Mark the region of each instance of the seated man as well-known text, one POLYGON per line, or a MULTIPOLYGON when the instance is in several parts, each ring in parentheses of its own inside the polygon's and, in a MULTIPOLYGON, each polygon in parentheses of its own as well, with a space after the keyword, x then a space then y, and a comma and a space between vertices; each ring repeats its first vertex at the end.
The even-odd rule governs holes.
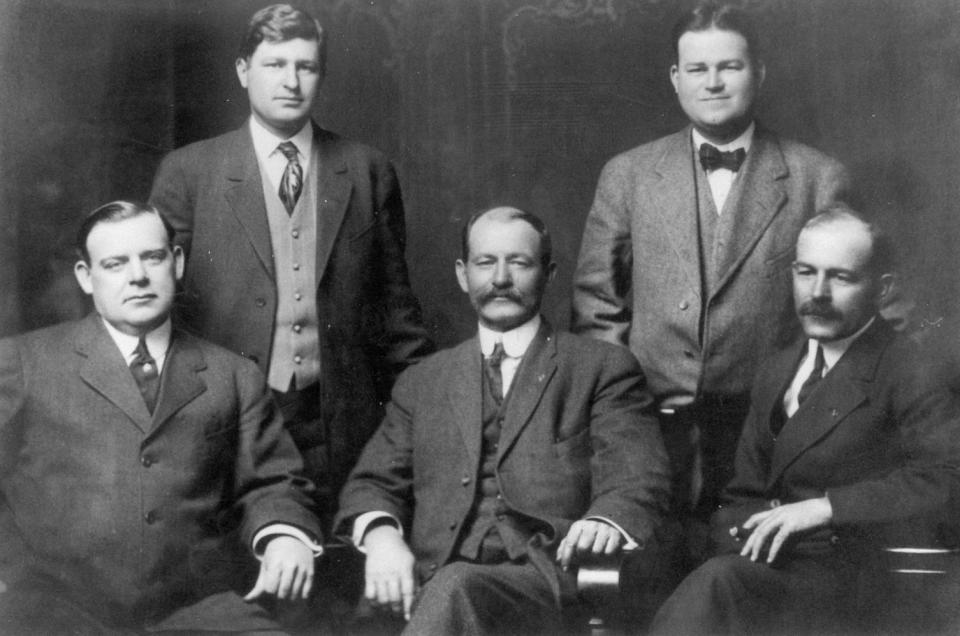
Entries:
POLYGON ((407 633, 416 634, 556 632, 561 626, 561 610, 575 587, 570 566, 580 554, 611 554, 638 544, 643 551, 654 551, 653 537, 666 508, 670 471, 641 369, 628 350, 553 330, 538 313, 544 289, 554 273, 549 236, 540 218, 513 208, 496 208, 473 216, 464 228, 461 259, 456 262, 457 279, 479 315, 479 336, 426 359, 400 376, 381 427, 368 444, 342 493, 336 528, 366 554, 366 598, 408 618, 407 633))
POLYGON ((183 253, 172 245, 172 231, 155 210, 120 201, 99 207, 82 222, 77 243, 81 257, 74 269, 81 288, 93 297, 95 312, 83 319, 0 341, 0 577, 7 589, 0 596, 0 633, 99 634, 135 630, 277 630, 279 626, 265 606, 253 601, 305 599, 311 592, 319 526, 310 508, 312 484, 301 476, 302 462, 276 411, 264 378, 251 361, 173 328, 169 316, 184 265, 183 253))
POLYGON ((948 508, 960 481, 960 428, 955 405, 948 391, 924 369, 910 343, 894 333, 877 311, 892 282, 892 250, 887 238, 855 212, 837 205, 809 220, 799 236, 793 274, 795 308, 807 338, 762 365, 753 389, 751 409, 737 450, 735 476, 725 490, 725 502, 712 519, 719 554, 689 575, 658 612, 652 630, 662 634, 816 632, 828 629, 843 631, 842 618, 854 612, 856 586, 893 532, 911 524, 914 532, 929 530, 928 524, 948 508))

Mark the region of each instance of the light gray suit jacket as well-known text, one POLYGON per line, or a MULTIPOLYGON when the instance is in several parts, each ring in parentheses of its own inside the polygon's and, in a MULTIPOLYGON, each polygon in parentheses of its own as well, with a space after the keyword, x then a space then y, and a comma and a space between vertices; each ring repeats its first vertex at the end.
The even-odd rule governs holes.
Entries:
POLYGON ((707 299, 702 296, 695 166, 690 127, 614 157, 603 170, 586 224, 574 283, 573 331, 629 347, 637 355, 656 397, 680 394, 746 395, 759 361, 793 339, 799 331, 791 295, 790 269, 800 228, 812 214, 844 195, 848 179, 844 168, 837 162, 802 144, 780 138, 758 124, 752 145, 723 211, 733 222, 717 225, 724 245, 713 292, 707 299), (702 340, 700 334, 701 312, 706 312, 702 340))

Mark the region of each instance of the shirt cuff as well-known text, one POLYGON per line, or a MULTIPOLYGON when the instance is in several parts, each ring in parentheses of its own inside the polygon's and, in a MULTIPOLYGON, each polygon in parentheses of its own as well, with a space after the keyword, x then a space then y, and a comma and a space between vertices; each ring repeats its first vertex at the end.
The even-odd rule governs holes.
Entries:
POLYGON ((383 519, 389 520, 396 528, 400 533, 403 538, 403 529, 398 519, 389 513, 381 511, 370 511, 357 516, 354 522, 353 532, 351 538, 354 545, 360 552, 366 553, 366 549, 362 547, 362 542, 367 530, 371 523, 378 520, 383 519))
POLYGON ((265 540, 273 536, 289 536, 297 539, 304 543, 313 553, 315 558, 321 556, 324 552, 323 547, 319 544, 308 534, 299 528, 291 525, 280 523, 275 523, 266 526, 259 530, 254 537, 252 544, 254 555, 259 559, 262 557, 266 544, 265 540))
POLYGON ((614 527, 622 536, 625 541, 625 543, 622 549, 625 551, 629 551, 637 549, 639 545, 619 524, 605 517, 599 516, 590 516, 585 519, 600 521, 614 527))

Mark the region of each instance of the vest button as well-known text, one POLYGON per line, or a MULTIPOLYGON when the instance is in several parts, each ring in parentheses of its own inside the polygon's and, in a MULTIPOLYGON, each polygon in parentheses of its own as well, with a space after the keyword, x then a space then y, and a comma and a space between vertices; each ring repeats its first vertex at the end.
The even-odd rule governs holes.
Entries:
POLYGON ((266 306, 266 302, 265 299, 261 298, 256 298, 255 301, 255 305, 258 307, 262 308, 266 306))
POLYGON ((295 239, 299 237, 299 231, 297 230, 293 230, 291 233, 292 237, 295 238, 295 239))
POLYGON ((149 468, 154 462, 154 459, 150 455, 146 455, 141 456, 141 464, 145 467, 149 468))
POLYGON ((469 477, 465 476, 461 478, 460 483, 464 486, 470 485, 469 484, 471 480, 469 477))
POLYGON ((144 519, 147 524, 154 524, 159 518, 159 514, 155 511, 151 510, 144 515, 144 519))
POLYGON ((688 301, 684 300, 679 303, 679 306, 680 310, 686 310, 690 307, 688 301))
POLYGON ((292 328, 295 333, 300 333, 302 329, 302 326, 298 324, 294 324, 292 328))
POLYGON ((456 529, 457 523, 458 522, 454 521, 449 524, 449 530, 453 531, 456 529))

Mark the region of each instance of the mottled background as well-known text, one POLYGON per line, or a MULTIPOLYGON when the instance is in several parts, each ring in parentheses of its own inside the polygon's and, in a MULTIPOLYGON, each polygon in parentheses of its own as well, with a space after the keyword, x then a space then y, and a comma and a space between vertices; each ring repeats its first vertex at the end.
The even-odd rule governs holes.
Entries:
MULTIPOLYGON (((475 320, 452 275, 461 221, 476 209, 508 202, 542 214, 555 235, 560 272, 545 311, 559 325, 567 325, 571 276, 582 226, 602 163, 617 152, 675 130, 684 123, 666 74, 672 57, 668 28, 689 3, 661 0, 310 0, 299 4, 316 15, 330 32, 329 71, 316 116, 328 128, 385 150, 396 162, 405 194, 412 280, 437 341, 448 345, 472 332, 475 320)), ((0 334, 14 333, 82 314, 86 308, 72 277, 72 237, 80 215, 113 198, 146 198, 157 162, 169 149, 237 127, 247 115, 246 99, 232 71, 236 48, 248 15, 268 2, 239 0, 0 0, 0 334)), ((956 305, 960 268, 955 207, 960 191, 960 3, 952 0, 756 0, 743 3, 755 9, 766 36, 768 74, 759 116, 769 126, 839 157, 854 170, 864 204, 882 213, 905 249, 906 288, 915 293, 919 319, 935 320, 956 305)))

